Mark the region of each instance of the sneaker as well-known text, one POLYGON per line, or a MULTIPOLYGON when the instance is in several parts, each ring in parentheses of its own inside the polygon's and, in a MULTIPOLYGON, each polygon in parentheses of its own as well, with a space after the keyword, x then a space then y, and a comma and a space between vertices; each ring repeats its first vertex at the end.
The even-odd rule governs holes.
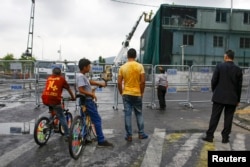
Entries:
POLYGON ((138 138, 141 139, 147 139, 148 137, 148 135, 144 133, 145 134, 139 134, 138 138))
POLYGON ((113 147, 113 144, 108 142, 109 141, 105 141, 101 143, 99 143, 98 142, 97 147, 113 147))
POLYGON ((203 137, 202 140, 208 142, 212 143, 213 141, 213 139, 211 138, 203 137))
POLYGON ((132 136, 126 136, 125 139, 126 141, 131 142, 132 142, 132 136))

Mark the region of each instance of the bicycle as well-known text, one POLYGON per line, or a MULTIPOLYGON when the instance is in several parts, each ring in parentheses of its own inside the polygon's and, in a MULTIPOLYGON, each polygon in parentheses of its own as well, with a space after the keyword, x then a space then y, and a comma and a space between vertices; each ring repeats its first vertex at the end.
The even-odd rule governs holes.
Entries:
MULTIPOLYGON (((52 133, 59 133, 62 135, 64 135, 64 131, 63 127, 60 122, 58 117, 56 115, 56 111, 54 111, 52 107, 49 106, 49 112, 51 116, 52 119, 47 118, 49 117, 44 116, 40 117, 36 122, 34 128, 34 139, 37 144, 41 146, 45 145, 49 139, 52 133)), ((70 114, 69 109, 66 109, 65 106, 65 101, 69 101, 72 99, 68 98, 62 98, 62 107, 64 114, 66 118, 68 127, 70 128, 72 121, 73 118, 71 112, 70 114)))
MULTIPOLYGON (((81 109, 79 109, 79 112, 83 112, 78 114, 80 115, 75 116, 72 122, 72 123, 69 134, 69 151, 72 158, 77 159, 78 159, 80 155, 82 150, 84 150, 87 144, 87 143, 91 143, 91 142, 96 140, 97 137, 94 126, 92 123, 89 115, 85 105, 80 105, 81 109)), ((76 98, 80 98, 81 104, 84 104, 85 98, 85 96, 83 95, 76 95, 76 98)))
MULTIPOLYGON (((85 149, 87 144, 97 140, 97 137, 94 125, 92 124, 91 119, 88 113, 88 110, 85 105, 80 105, 79 114, 80 115, 75 116, 72 123, 69 134, 69 151, 72 158, 77 160, 79 157, 83 149, 84 150, 85 149)), ((77 96, 76 94, 76 98, 80 98, 80 104, 84 104, 85 102, 85 98, 87 98, 83 95, 78 94, 77 96)), ((104 79, 104 78, 100 78, 104 80, 106 85, 107 85, 107 80, 104 79)), ((94 93, 96 88, 95 89, 91 89, 94 93)))

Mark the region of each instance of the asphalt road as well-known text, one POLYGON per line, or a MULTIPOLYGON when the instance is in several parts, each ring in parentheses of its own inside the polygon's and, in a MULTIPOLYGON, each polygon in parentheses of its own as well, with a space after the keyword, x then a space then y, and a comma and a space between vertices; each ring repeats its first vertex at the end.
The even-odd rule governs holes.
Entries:
MULTIPOLYGON (((90 166, 127 167, 148 166, 153 167, 161 166, 194 167, 207 166, 207 150, 250 150, 250 136, 249 131, 243 129, 237 126, 233 125, 232 132, 229 144, 222 144, 220 134, 223 124, 223 116, 216 132, 215 141, 212 143, 207 143, 200 140, 208 126, 212 106, 211 102, 193 103, 193 108, 189 108, 178 101, 178 99, 186 99, 186 93, 167 94, 167 109, 163 111, 156 110, 151 108, 151 96, 149 88, 144 98, 143 112, 145 123, 145 132, 149 135, 149 139, 143 140, 138 140, 135 117, 133 117, 133 142, 127 143, 124 139, 125 132, 124 128, 123 111, 123 106, 119 103, 116 110, 113 109, 114 105, 113 88, 107 88, 102 91, 97 93, 99 105, 98 109, 103 121, 103 127, 106 138, 114 144, 114 148, 97 148, 95 143, 89 144, 78 160, 74 160, 70 157, 67 144, 59 134, 54 134, 45 146, 39 147, 34 141, 32 133, 33 132, 32 125, 37 118, 41 115, 47 114, 47 107, 42 105, 38 108, 32 103, 6 103, 5 107, 0 108, 0 167, 23 167, 72 166, 90 166), (30 134, 13 133, 9 133, 11 127, 19 127, 18 122, 30 122, 30 134)), ((194 95, 197 99, 202 98, 209 100, 211 94, 198 93, 194 95)), ((70 103, 69 108, 73 115, 76 115, 74 103, 70 103)), ((118 95, 118 101, 120 102, 120 98, 118 95)))

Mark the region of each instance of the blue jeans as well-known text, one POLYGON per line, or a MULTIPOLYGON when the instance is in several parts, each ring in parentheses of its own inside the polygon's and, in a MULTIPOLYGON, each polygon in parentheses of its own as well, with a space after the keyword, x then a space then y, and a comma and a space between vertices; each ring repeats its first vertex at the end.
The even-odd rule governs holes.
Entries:
POLYGON ((105 138, 103 134, 102 127, 102 121, 100 116, 97 110, 97 106, 93 100, 91 99, 86 99, 85 104, 81 104, 81 105, 85 105, 87 109, 89 115, 91 119, 91 122, 94 124, 97 136, 98 143, 101 143, 105 141, 105 138))
POLYGON ((69 131, 66 119, 64 114, 63 111, 61 104, 59 105, 50 105, 55 111, 58 118, 60 122, 63 127, 64 131, 64 136, 68 136, 69 135, 69 131))
POLYGON ((125 122, 125 129, 127 134, 125 135, 128 136, 132 136, 132 112, 134 109, 134 111, 136 118, 138 130, 139 135, 145 134, 144 133, 144 120, 142 114, 142 98, 143 97, 139 96, 123 95, 122 98, 123 98, 124 112, 125 118, 124 116, 125 122))

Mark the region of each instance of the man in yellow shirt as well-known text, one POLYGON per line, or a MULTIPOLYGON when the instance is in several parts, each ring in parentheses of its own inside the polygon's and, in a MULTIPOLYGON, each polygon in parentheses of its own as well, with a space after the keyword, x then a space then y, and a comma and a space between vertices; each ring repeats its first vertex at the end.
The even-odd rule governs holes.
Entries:
POLYGON ((148 138, 148 135, 144 133, 144 121, 142 113, 142 99, 144 91, 145 85, 145 74, 144 67, 139 63, 135 61, 136 57, 136 50, 132 48, 128 50, 127 55, 128 60, 125 64, 120 67, 118 75, 118 88, 121 95, 122 95, 124 108, 125 123, 125 127, 126 133, 125 140, 130 141, 132 141, 132 122, 131 117, 133 109, 136 117, 138 129, 138 138, 140 139, 144 139, 148 138))

